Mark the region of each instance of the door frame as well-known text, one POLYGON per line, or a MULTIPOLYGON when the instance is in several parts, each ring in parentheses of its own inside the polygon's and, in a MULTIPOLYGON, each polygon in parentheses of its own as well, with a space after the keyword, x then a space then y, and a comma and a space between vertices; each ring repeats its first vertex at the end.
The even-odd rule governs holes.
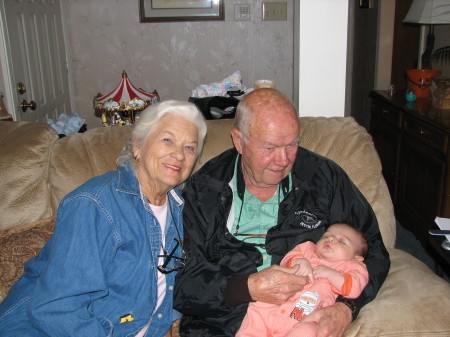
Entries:
MULTIPOLYGON (((4 4, 4 2, 9 0, 0 0, 0 79, 3 83, 4 104, 9 114, 11 114, 14 121, 20 120, 20 115, 18 112, 19 107, 18 102, 18 97, 15 83, 12 83, 11 67, 12 65, 11 59, 12 59, 10 51, 7 47, 9 44, 9 37, 7 34, 4 4)), ((71 111, 76 111, 75 102, 75 91, 73 77, 72 59, 70 51, 70 44, 68 26, 67 6, 65 0, 60 0, 61 19, 62 23, 63 35, 66 58, 66 63, 68 74, 68 80, 71 111)))

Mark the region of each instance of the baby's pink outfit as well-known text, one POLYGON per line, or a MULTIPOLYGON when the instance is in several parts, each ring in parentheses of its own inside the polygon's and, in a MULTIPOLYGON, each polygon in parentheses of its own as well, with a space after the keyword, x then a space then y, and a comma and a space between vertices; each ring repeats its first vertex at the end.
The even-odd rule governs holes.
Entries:
POLYGON ((342 289, 335 289, 327 279, 315 279, 314 284, 308 283, 302 291, 298 293, 288 301, 280 306, 261 302, 253 302, 249 304, 248 310, 236 337, 247 337, 251 336, 260 337, 264 336, 297 337, 315 337, 317 333, 317 326, 313 323, 302 323, 301 319, 318 309, 334 304, 338 294, 350 298, 355 298, 359 296, 368 282, 368 272, 364 263, 356 260, 344 261, 326 261, 317 256, 314 243, 306 242, 298 245, 285 256, 280 265, 288 268, 295 259, 304 258, 308 259, 313 267, 320 265, 326 266, 339 271, 344 275, 345 281, 342 289))

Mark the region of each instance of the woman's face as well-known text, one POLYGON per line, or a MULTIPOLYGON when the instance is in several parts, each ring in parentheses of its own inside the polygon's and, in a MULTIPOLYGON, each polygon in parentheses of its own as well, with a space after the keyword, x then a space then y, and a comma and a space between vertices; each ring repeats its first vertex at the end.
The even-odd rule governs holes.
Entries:
POLYGON ((137 175, 144 192, 147 196, 163 193, 167 193, 169 190, 183 182, 188 178, 193 168, 195 162, 198 145, 198 131, 196 125, 184 118, 180 116, 168 114, 161 118, 159 122, 147 137, 146 141, 140 149, 134 149, 134 155, 137 160, 136 167, 137 175))

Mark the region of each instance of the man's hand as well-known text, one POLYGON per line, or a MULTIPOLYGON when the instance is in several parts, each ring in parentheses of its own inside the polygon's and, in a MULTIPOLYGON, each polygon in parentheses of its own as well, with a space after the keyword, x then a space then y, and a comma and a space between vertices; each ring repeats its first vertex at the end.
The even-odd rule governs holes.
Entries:
POLYGON ((309 281, 308 277, 295 275, 300 266, 296 265, 290 268, 284 268, 277 265, 272 265, 270 267, 249 276, 248 283, 249 291, 253 300, 273 304, 280 305, 286 301, 296 293, 302 290, 304 286, 309 281))
POLYGON ((316 323, 318 327, 317 337, 341 337, 344 333, 348 326, 352 320, 352 316, 349 308, 344 304, 338 302, 333 305, 315 311, 310 315, 303 318, 301 322, 309 322, 316 323))

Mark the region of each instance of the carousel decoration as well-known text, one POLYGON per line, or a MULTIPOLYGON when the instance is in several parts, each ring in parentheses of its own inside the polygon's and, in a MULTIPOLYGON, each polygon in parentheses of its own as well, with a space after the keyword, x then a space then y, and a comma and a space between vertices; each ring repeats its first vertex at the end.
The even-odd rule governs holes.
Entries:
POLYGON ((147 92, 142 89, 137 89, 129 80, 125 71, 123 71, 121 81, 117 87, 110 93, 105 95, 98 93, 94 100, 93 106, 96 112, 100 112, 101 114, 103 126, 113 126, 130 125, 134 123, 139 117, 140 112, 148 106, 154 103, 159 102, 160 98, 158 93, 155 89, 152 93, 147 92))

